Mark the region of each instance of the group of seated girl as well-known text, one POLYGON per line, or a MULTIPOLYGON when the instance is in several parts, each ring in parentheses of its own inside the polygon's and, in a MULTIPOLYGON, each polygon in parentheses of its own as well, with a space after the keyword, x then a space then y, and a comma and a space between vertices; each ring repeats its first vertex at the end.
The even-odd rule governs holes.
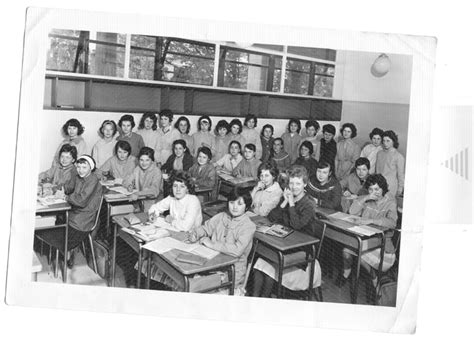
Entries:
MULTIPOLYGON (((167 221, 178 230, 191 232, 190 240, 198 240, 204 245, 235 256, 239 256, 239 283, 243 283, 242 277, 255 226, 245 214, 250 210, 275 222, 310 233, 310 224, 316 220, 315 211, 318 206, 362 216, 362 220, 394 227, 396 220, 396 204, 394 196, 403 193, 404 159, 398 151, 398 136, 392 131, 385 131, 375 128, 370 134, 371 142, 362 149, 352 140, 357 134, 356 127, 350 123, 343 124, 341 130, 342 140, 336 143, 334 139, 336 131, 332 124, 322 126, 322 138, 318 140, 319 124, 313 120, 306 122, 304 135, 300 134, 301 124, 298 119, 290 119, 287 132, 279 138, 273 138, 274 126, 264 125, 260 134, 256 131, 257 117, 250 115, 246 117, 243 125, 237 118, 228 123, 224 120, 217 122, 215 133, 211 133, 212 121, 207 115, 198 119, 198 132, 190 136, 190 122, 183 116, 172 127, 173 115, 170 110, 160 112, 160 122, 158 127, 156 114, 143 114, 137 134, 132 131, 135 125, 132 115, 123 115, 117 124, 111 120, 105 120, 99 130, 100 139, 92 148, 92 157, 83 154, 88 150, 81 135, 85 129, 77 119, 69 119, 63 127, 66 138, 59 146, 51 168, 39 176, 40 181, 48 181, 59 187, 58 194, 73 194, 85 173, 79 173, 79 159, 89 165, 89 174, 99 167, 91 178, 111 179, 133 192, 131 200, 146 195, 145 208, 151 216, 169 210, 167 221), (217 175, 221 172, 239 177, 251 177, 259 180, 250 194, 235 192, 228 196, 228 212, 217 216, 202 225, 201 204, 193 193, 195 189, 216 187, 217 175), (156 201, 163 189, 165 193, 162 200, 156 201), (223 234, 224 227, 234 231, 223 234), (115 138, 119 126, 120 135, 115 138)), ((275 278, 275 267, 261 259, 255 265, 255 282, 254 295, 267 295, 275 278)), ((303 267, 285 273, 283 285, 291 289, 298 289, 308 285, 308 270, 303 267)), ((320 282, 320 267, 316 264, 315 285, 320 282)), ((344 251, 344 259, 349 262, 351 253, 344 251)), ((389 254, 385 259, 389 265, 394 259, 389 254)), ((345 269, 344 277, 349 275, 345 269)))

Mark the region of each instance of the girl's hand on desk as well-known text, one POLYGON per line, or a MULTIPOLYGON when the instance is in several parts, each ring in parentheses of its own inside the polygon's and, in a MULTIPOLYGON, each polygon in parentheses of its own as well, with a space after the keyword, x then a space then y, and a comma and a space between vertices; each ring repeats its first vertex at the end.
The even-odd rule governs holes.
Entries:
POLYGON ((210 238, 206 237, 202 238, 199 241, 200 244, 205 246, 207 247, 211 247, 208 245, 212 243, 211 242, 210 238))
POLYGON ((190 232, 186 232, 186 242, 190 243, 194 243, 198 241, 197 235, 195 231, 188 231, 190 232))
POLYGON ((153 223, 157 218, 157 214, 154 212, 150 213, 148 215, 148 220, 153 223))
POLYGON ((343 195, 346 197, 350 197, 351 196, 351 192, 347 190, 345 191, 344 191, 343 195))
POLYGON ((58 190, 57 190, 55 194, 55 197, 61 199, 65 199, 65 194, 63 188, 62 188, 58 190))
POLYGON ((373 224, 374 222, 374 220, 372 219, 361 218, 359 222, 360 222, 360 224, 364 225, 373 224))
POLYGON ((129 201, 137 201, 139 197, 138 194, 133 194, 129 196, 129 201))
POLYGON ((171 215, 167 215, 165 218, 165 221, 171 224, 172 220, 172 219, 171 215))

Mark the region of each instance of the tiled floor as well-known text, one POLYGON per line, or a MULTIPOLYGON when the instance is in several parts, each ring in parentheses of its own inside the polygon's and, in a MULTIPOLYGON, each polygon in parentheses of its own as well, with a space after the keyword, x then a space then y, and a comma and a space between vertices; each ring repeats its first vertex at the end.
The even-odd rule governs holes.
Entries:
MULTIPOLYGON (((78 251, 75 256, 75 263, 72 269, 68 269, 68 279, 66 283, 82 285, 103 286, 107 286, 107 282, 94 272, 87 264, 84 257, 80 251, 78 251)), ((335 277, 331 278, 323 275, 322 291, 324 302, 345 303, 350 303, 349 287, 350 283, 346 283, 341 289, 335 285, 335 277)), ((41 282, 62 283, 61 271, 58 272, 58 277, 54 278, 54 273, 48 264, 46 255, 42 256, 38 255, 42 264, 43 270, 37 274, 37 281, 41 282)), ((119 266, 117 269, 115 283, 115 287, 126 287, 125 278, 123 272, 119 266)), ((359 287, 359 291, 358 304, 366 304, 365 287, 365 283, 361 280, 359 287)))

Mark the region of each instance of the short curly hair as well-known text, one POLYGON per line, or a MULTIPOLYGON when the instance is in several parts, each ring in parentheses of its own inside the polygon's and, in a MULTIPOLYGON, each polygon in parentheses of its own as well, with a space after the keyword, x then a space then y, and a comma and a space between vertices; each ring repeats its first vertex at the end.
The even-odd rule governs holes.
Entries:
POLYGON ((110 125, 113 127, 113 135, 115 135, 117 131, 117 124, 112 120, 104 120, 99 130, 99 134, 103 137, 104 137, 104 133, 103 131, 105 127, 105 126, 110 125))
POLYGON ((260 176, 262 171, 267 170, 269 171, 272 176, 275 182, 275 180, 277 180, 279 173, 279 171, 274 162, 265 162, 259 165, 257 173, 258 179, 260 176))
POLYGON ((230 149, 233 144, 236 144, 239 148, 239 153, 242 153, 242 146, 240 142, 236 140, 234 140, 230 142, 228 148, 229 153, 230 153, 230 149))
POLYGON ((209 131, 211 131, 212 126, 212 122, 211 118, 207 115, 203 115, 198 119, 197 126, 198 131, 201 131, 201 123, 204 119, 205 120, 209 121, 209 131))
POLYGON ((155 113, 144 113, 141 118, 138 128, 139 129, 143 129, 145 128, 144 123, 147 118, 149 118, 153 121, 152 130, 154 130, 154 132, 157 128, 157 118, 155 113))
POLYGON ((397 149, 399 147, 399 143, 397 134, 393 131, 392 130, 388 130, 388 131, 383 132, 382 137, 382 141, 384 137, 386 137, 390 138, 393 142, 393 147, 397 149))
POLYGON ((308 182, 309 176, 308 177, 308 172, 305 167, 304 167, 300 165, 294 165, 290 167, 291 168, 287 171, 288 177, 289 178, 293 178, 298 177, 296 178, 301 178, 305 184, 308 182))
POLYGON ((216 135, 219 135, 219 131, 221 128, 225 128, 227 130, 227 134, 230 130, 230 127, 226 120, 219 120, 217 124, 216 125, 215 130, 214 130, 216 135))
POLYGON ((237 125, 239 128, 239 135, 242 131, 243 127, 242 123, 239 118, 238 120, 237 118, 230 121, 232 122, 229 123, 230 131, 232 128, 232 126, 237 125))
POLYGON ((255 125, 254 127, 258 126, 257 125, 257 121, 258 121, 257 117, 253 114, 250 114, 246 115, 246 116, 244 120, 244 125, 247 126, 247 122, 251 120, 253 120, 255 125))
POLYGON ((81 123, 77 119, 73 118, 71 119, 70 119, 63 125, 62 130, 65 136, 66 135, 67 137, 68 133, 68 128, 69 126, 76 127, 78 130, 78 135, 82 135, 85 129, 81 123))
POLYGON ((245 211, 247 211, 251 208, 252 202, 252 198, 249 191, 246 189, 241 187, 235 186, 229 194, 228 197, 227 202, 235 201, 241 198, 242 198, 245 204, 245 211))
POLYGON ((170 124, 173 120, 173 112, 169 109, 164 109, 162 110, 161 110, 159 114, 160 118, 164 116, 168 118, 170 122, 170 124))
POLYGON ((264 130, 268 128, 271 130, 272 136, 274 132, 274 127, 272 125, 268 124, 267 124, 262 127, 260 135, 263 137, 264 135, 264 130))
MULTIPOLYGON (((172 186, 174 182, 178 182, 183 183, 187 187, 189 195, 190 194, 194 194, 194 181, 192 177, 188 172, 182 171, 173 171, 173 175, 172 173, 170 180, 172 186)), ((169 194, 174 197, 173 193, 171 188, 171 193, 169 194)))
POLYGON ((129 121, 131 123, 132 129, 136 126, 135 125, 134 117, 131 115, 126 114, 121 117, 118 123, 118 124, 121 129, 123 121, 129 121))
POLYGON ((369 135, 370 139, 372 139, 375 135, 379 135, 381 137, 384 132, 383 130, 377 127, 373 129, 369 135))
POLYGON ((305 124, 306 131, 309 127, 314 127, 316 132, 317 133, 320 128, 320 127, 319 123, 315 120, 308 120, 305 124))
POLYGON ((146 155, 153 161, 155 161, 154 155, 155 151, 151 148, 146 146, 141 148, 138 155, 138 159, 140 159, 141 156, 146 155))
POLYGON ((370 163, 369 159, 368 159, 364 157, 359 157, 355 162, 354 168, 356 168, 360 166, 365 165, 369 171, 370 169, 370 163))
POLYGON ((388 191, 388 184, 385 177, 381 174, 373 174, 368 176, 364 185, 364 187, 368 190, 370 186, 372 186, 376 184, 381 188, 383 192, 383 197, 388 191))
POLYGON ((212 153, 209 147, 203 146, 201 147, 199 147, 197 151, 197 155, 199 155, 199 153, 201 153, 205 154, 208 158, 209 161, 213 160, 212 159, 212 153))
POLYGON ((313 145, 310 141, 306 140, 302 142, 299 148, 299 152, 301 155, 301 149, 303 146, 307 148, 308 148, 310 155, 312 155, 314 151, 314 149, 313 145))
POLYGON ((191 125, 190 126, 190 122, 188 118, 184 116, 181 116, 176 122, 174 126, 177 130, 181 132, 179 129, 179 126, 180 122, 185 121, 187 124, 186 134, 189 134, 191 125))
POLYGON ((301 124, 300 120, 295 118, 290 118, 287 127, 288 132, 290 132, 290 125, 293 123, 297 124, 297 133, 299 133, 301 129, 301 124))
POLYGON ((131 147, 130 143, 124 140, 118 140, 114 148, 114 153, 116 156, 119 148, 127 152, 128 152, 129 157, 131 154, 131 147))
POLYGON ((349 128, 351 131, 351 138, 355 138, 357 135, 357 130, 356 126, 352 123, 344 123, 340 129, 341 136, 343 134, 343 130, 346 128, 349 128))

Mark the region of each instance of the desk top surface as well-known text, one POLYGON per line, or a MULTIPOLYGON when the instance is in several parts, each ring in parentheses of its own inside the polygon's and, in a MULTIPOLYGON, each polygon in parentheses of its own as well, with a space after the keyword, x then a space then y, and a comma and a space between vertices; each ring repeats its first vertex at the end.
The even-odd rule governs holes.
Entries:
MULTIPOLYGON (((130 198, 131 194, 129 195, 122 194, 118 192, 111 190, 110 187, 104 186, 104 199, 106 203, 121 202, 131 202, 130 198)), ((147 195, 138 195, 138 199, 136 200, 141 200, 149 198, 153 198, 153 196, 147 195)), ((113 187, 116 187, 121 185, 117 185, 113 187)))
MULTIPOLYGON (((279 251, 283 252, 311 245, 317 244, 320 240, 312 236, 302 232, 295 230, 285 237, 281 238, 277 236, 256 232, 254 236, 257 240, 262 242, 273 248, 277 249, 279 251)), ((255 214, 251 213, 251 215, 257 217, 255 214)), ((265 218, 259 216, 257 218, 265 218)))
MULTIPOLYGON (((323 222, 334 229, 338 229, 347 233, 351 233, 355 235, 360 236, 363 240, 378 235, 369 236, 360 234, 354 231, 350 230, 350 228, 356 226, 360 226, 358 224, 335 218, 329 216, 337 211, 327 208, 317 207, 316 211, 327 217, 327 219, 321 219, 321 222, 323 222)), ((385 233, 391 230, 391 228, 372 224, 366 226, 377 229, 385 233)))
MULTIPOLYGON (((238 259, 229 255, 221 253, 211 259, 206 261, 202 266, 188 263, 180 262, 176 260, 177 256, 183 253, 187 253, 174 248, 173 250, 160 254, 153 253, 159 256, 169 264, 178 270, 182 275, 189 275, 224 267, 234 264, 238 259)), ((128 227, 131 225, 124 219, 124 215, 117 215, 112 218, 120 227, 128 227)), ((169 230, 173 238, 182 241, 185 239, 185 232, 176 232, 169 230)), ((136 213, 135 215, 144 223, 148 217, 146 213, 136 213)), ((141 239, 134 237, 139 242, 144 242, 141 239)))
POLYGON ((69 203, 66 202, 55 204, 44 206, 38 203, 37 205, 36 212, 37 213, 57 212, 66 211, 71 210, 71 206, 69 203))

